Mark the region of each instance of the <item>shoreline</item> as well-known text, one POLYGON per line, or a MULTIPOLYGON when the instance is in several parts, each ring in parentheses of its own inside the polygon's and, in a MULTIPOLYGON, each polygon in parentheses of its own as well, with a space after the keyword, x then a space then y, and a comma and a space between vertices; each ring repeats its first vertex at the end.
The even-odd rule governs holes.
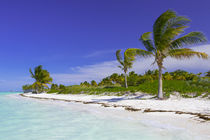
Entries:
POLYGON ((132 117, 135 120, 139 120, 145 123, 152 121, 151 123, 159 126, 164 125, 163 128, 168 127, 173 127, 181 129, 191 132, 191 134, 202 135, 206 137, 210 138, 210 120, 209 122, 210 114, 210 100, 197 99, 191 98, 193 99, 176 99, 160 100, 150 99, 146 100, 132 99, 135 97, 109 96, 83 95, 84 94, 73 95, 69 94, 65 95, 51 94, 44 94, 46 93, 38 94, 25 93, 23 94, 18 94, 22 97, 30 98, 35 99, 52 101, 61 104, 59 101, 73 103, 77 104, 78 108, 84 106, 88 109, 93 106, 93 110, 97 109, 103 113, 106 112, 106 114, 124 117, 128 118, 132 117))
MULTIPOLYGON (((153 99, 145 100, 138 100, 134 98, 135 96, 132 98, 123 98, 120 96, 106 96, 86 95, 80 95, 82 94, 76 95, 67 94, 69 95, 48 94, 42 93, 43 94, 39 94, 23 93, 25 94, 20 94, 21 96, 26 97, 38 99, 53 100, 63 101, 68 102, 73 102, 87 104, 97 104, 102 106, 103 107, 123 108, 128 111, 141 111, 142 113, 161 112, 169 112, 181 115, 184 114, 192 115, 195 118, 203 122, 204 121, 210 121, 210 109, 209 104, 210 106, 210 101, 202 100, 198 100, 201 101, 205 101, 206 105, 206 108, 198 110, 197 110, 190 108, 191 109, 190 111, 185 108, 177 108, 176 104, 181 101, 184 100, 187 102, 187 100, 189 101, 189 99, 177 99, 171 100, 170 99, 166 100, 157 100, 153 99), (151 102, 157 102, 154 104, 158 105, 162 105, 161 104, 167 101, 172 102, 174 102, 172 108, 170 107, 166 109, 162 109, 162 107, 158 107, 150 106, 150 104, 149 104, 145 106, 145 103, 143 107, 136 105, 136 102, 140 102, 140 104, 148 101, 151 102), (76 98, 71 99, 73 96, 78 98, 74 99, 76 98), (126 103, 127 102, 124 100, 129 100, 131 101, 126 103), (125 103, 122 103, 123 102, 121 101, 125 101, 125 103), (104 96, 104 99, 100 99, 103 98, 104 96), (84 98, 87 97, 89 98, 84 98), (120 103, 117 102, 122 102, 120 103)), ((195 101, 199 99, 191 99, 190 99, 192 103, 193 100, 195 101)), ((196 109, 200 108, 199 104, 196 109)))

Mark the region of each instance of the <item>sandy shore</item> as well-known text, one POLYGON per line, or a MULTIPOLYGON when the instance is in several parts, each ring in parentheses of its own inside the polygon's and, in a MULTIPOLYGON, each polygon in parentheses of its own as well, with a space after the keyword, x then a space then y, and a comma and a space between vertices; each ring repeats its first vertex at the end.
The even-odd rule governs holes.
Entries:
POLYGON ((46 99, 63 101, 70 102, 78 103, 87 106, 87 104, 96 108, 107 107, 108 112, 113 114, 117 112, 117 115, 122 115, 128 117, 132 117, 135 119, 145 120, 151 120, 155 121, 154 124, 163 124, 166 126, 172 126, 187 130, 195 134, 204 135, 210 138, 210 100, 205 99, 191 98, 173 98, 166 100, 146 99, 151 97, 149 95, 135 96, 104 96, 88 95, 80 94, 76 95, 66 94, 68 95, 48 94, 43 93, 41 94, 36 94, 26 93, 21 96, 40 99, 46 99), (140 99, 143 97, 145 99, 140 99))

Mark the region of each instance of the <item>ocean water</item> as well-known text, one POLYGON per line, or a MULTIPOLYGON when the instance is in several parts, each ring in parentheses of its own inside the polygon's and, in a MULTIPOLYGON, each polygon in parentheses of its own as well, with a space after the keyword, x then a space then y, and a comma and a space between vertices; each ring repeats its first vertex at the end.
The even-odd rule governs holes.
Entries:
POLYGON ((170 130, 147 125, 144 124, 140 121, 133 120, 127 119, 121 119, 114 117, 109 117, 112 115, 105 115, 88 111, 87 108, 80 107, 80 104, 68 103, 55 103, 55 101, 45 101, 34 99, 20 97, 20 96, 14 93, 0 93, 0 140, 188 140, 199 139, 187 134, 184 130, 170 129, 170 130))

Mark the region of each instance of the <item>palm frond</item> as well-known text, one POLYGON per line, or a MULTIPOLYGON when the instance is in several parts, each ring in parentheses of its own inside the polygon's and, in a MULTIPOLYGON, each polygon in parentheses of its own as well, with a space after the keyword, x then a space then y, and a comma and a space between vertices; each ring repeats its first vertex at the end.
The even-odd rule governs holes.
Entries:
MULTIPOLYGON (((128 69, 126 68, 132 68, 133 62, 135 61, 135 57, 129 57, 128 52, 129 54, 128 50, 128 48, 124 53, 124 68, 128 69)), ((127 70, 126 69, 126 71, 127 71, 127 70)))
POLYGON ((125 57, 124 62, 124 68, 132 68, 133 62, 135 60, 128 57, 125 57))
POLYGON ((116 53, 116 57, 118 62, 122 65, 124 65, 121 53, 121 50, 117 50, 116 53))
POLYGON ((202 32, 192 32, 175 40, 171 42, 170 48, 174 49, 175 48, 180 48, 184 46, 185 45, 192 45, 200 43, 206 42, 207 40, 205 36, 202 32))
POLYGON ((153 26, 153 30, 155 45, 156 47, 160 45, 159 44, 161 39, 161 37, 165 30, 167 26, 169 20, 176 17, 177 15, 175 14, 177 13, 171 10, 168 10, 165 12, 160 16, 158 18, 155 22, 153 26))
POLYGON ((169 53, 168 53, 170 57, 178 59, 189 58, 196 56, 203 59, 208 59, 208 55, 206 53, 193 51, 194 50, 186 48, 183 48, 179 49, 174 49, 169 51, 169 53))
POLYGON ((48 88, 48 85, 43 83, 42 86, 48 88))
POLYGON ((191 21, 189 19, 182 16, 176 16, 176 17, 169 19, 166 23, 162 32, 162 34, 160 38, 160 42, 158 46, 156 47, 160 50, 164 50, 167 46, 168 48, 168 44, 170 44, 171 40, 173 40, 179 35, 185 31, 183 30, 189 26, 185 26, 191 21))
POLYGON ((184 29, 188 27, 186 26, 180 26, 182 27, 172 28, 167 29, 167 31, 162 35, 161 40, 159 46, 157 46, 159 50, 163 50, 167 48, 168 47, 168 43, 169 45, 172 39, 173 40, 179 35, 184 32, 184 29))
POLYGON ((183 31, 184 28, 189 27, 185 25, 188 24, 190 21, 191 20, 183 16, 178 16, 173 18, 172 18, 168 20, 163 31, 163 36, 160 38, 164 38, 162 37, 167 35, 165 34, 174 34, 176 35, 183 31), (181 29, 183 30, 180 30, 181 29))
POLYGON ((36 88, 41 87, 42 83, 36 81, 36 82, 33 83, 32 86, 34 89, 38 89, 36 88))
POLYGON ((172 28, 176 28, 184 26, 186 26, 191 20, 183 16, 178 16, 174 18, 170 18, 172 19, 168 20, 168 22, 167 25, 168 23, 167 27, 172 28))
POLYGON ((162 30, 163 34, 161 37, 162 39, 164 35, 168 33, 166 32, 170 32, 171 34, 175 34, 173 33, 177 34, 182 31, 185 27, 186 28, 189 26, 186 26, 190 21, 191 20, 183 16, 177 16, 175 17, 174 17, 170 19, 166 22, 166 26, 165 24, 163 31, 162 30), (178 33, 175 33, 177 32, 176 30, 178 29, 183 29, 181 31, 179 30, 178 31, 178 33), (174 32, 172 32, 173 30, 174 32))
POLYGON ((117 66, 122 69, 124 68, 121 66, 117 66))
POLYGON ((128 56, 133 59, 135 59, 136 56, 144 57, 148 57, 153 56, 153 53, 152 52, 141 49, 135 48, 129 48, 131 49, 127 49, 126 54, 128 56))
POLYGON ((30 67, 29 71, 31 75, 32 78, 35 78, 35 76, 30 67))
POLYGON ((139 40, 142 42, 146 49, 146 50, 151 52, 155 50, 153 42, 151 38, 151 33, 153 32, 147 32, 145 33, 141 36, 139 40))

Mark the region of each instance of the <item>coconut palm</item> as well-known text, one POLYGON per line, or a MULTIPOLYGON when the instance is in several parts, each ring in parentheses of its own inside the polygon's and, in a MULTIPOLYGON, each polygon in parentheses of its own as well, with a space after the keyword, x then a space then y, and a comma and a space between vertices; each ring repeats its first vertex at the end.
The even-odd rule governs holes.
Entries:
POLYGON ((96 87, 98 86, 95 80, 92 80, 91 82, 91 86, 96 87))
POLYGON ((149 57, 153 56, 155 59, 154 63, 158 63, 157 64, 159 71, 159 78, 158 98, 163 98, 162 85, 162 71, 164 67, 163 64, 165 58, 168 57, 176 58, 177 59, 190 58, 194 56, 201 58, 207 59, 208 55, 205 53, 198 52, 191 50, 193 49, 186 48, 182 48, 186 45, 193 45, 207 41, 203 33, 199 32, 191 32, 187 34, 180 37, 179 37, 184 31, 188 26, 186 25, 191 21, 187 18, 182 16, 178 16, 175 11, 170 10, 168 10, 165 12, 160 16, 158 18, 155 22, 153 26, 153 32, 147 32, 142 35, 141 36, 139 40, 144 44, 145 50, 141 49, 130 49, 128 50, 130 57, 133 57, 137 55, 144 57, 149 57), (152 37, 153 34, 153 39, 152 37))
POLYGON ((35 88, 36 93, 38 93, 43 92, 44 88, 48 88, 48 84, 51 84, 52 80, 52 78, 50 76, 49 72, 46 70, 42 69, 42 65, 40 65, 34 68, 34 74, 30 68, 29 71, 31 75, 31 77, 35 79, 35 81, 32 86, 33 88, 34 90, 35 88))
POLYGON ((121 65, 117 67, 121 68, 124 72, 125 82, 125 87, 127 88, 128 87, 127 82, 127 75, 128 69, 132 68, 133 61, 134 59, 130 57, 129 57, 126 55, 127 51, 126 53, 127 49, 124 53, 124 59, 123 59, 121 54, 121 50, 117 50, 116 52, 116 56, 117 60, 120 64, 121 65))

